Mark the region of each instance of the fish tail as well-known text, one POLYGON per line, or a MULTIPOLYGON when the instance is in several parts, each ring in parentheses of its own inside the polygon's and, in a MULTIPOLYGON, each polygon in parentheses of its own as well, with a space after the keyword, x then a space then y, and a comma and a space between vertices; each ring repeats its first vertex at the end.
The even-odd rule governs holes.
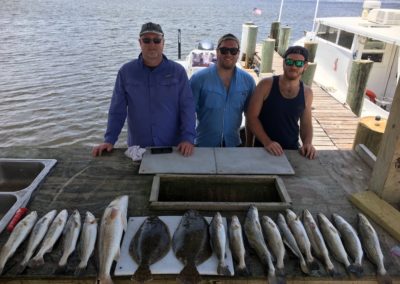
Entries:
POLYGON ((87 264, 85 261, 81 261, 78 265, 76 269, 75 270, 74 274, 75 276, 79 276, 86 270, 87 264))
POLYGON ((222 265, 224 264, 219 263, 217 268, 217 272, 220 276, 221 275, 231 276, 231 272, 228 267, 227 265, 222 265))
POLYGON ((363 269, 361 265, 353 264, 351 264, 351 266, 350 264, 348 268, 347 266, 347 271, 353 274, 358 278, 361 278, 363 275, 363 269))
POLYGON ((310 273, 309 268, 305 260, 303 259, 305 258, 301 258, 300 261, 300 267, 303 273, 306 273, 304 274, 309 275, 310 273))
POLYGON ((318 271, 320 268, 318 263, 314 258, 313 260, 308 262, 308 266, 311 271, 318 271))
POLYGON ((279 276, 285 276, 285 271, 284 267, 278 268, 277 266, 276 268, 276 274, 279 276))
POLYGON ((327 271, 329 275, 333 278, 340 278, 342 275, 339 273, 333 268, 327 268, 327 271))
POLYGON ((36 268, 41 266, 44 265, 44 259, 43 255, 39 254, 37 255, 29 261, 28 266, 32 268, 36 268))
POLYGON ((133 275, 131 279, 136 281, 140 283, 143 283, 149 281, 153 279, 149 265, 141 264, 137 269, 133 275))
POLYGON ((58 264, 59 267, 65 267, 67 265, 67 261, 68 257, 67 255, 63 255, 60 260, 58 264))
POLYGON ((392 280, 390 276, 388 274, 380 275, 378 273, 377 278, 377 280, 378 284, 392 284, 392 280))
POLYGON ((97 279, 95 283, 98 284, 113 284, 113 282, 110 275, 105 275, 107 276, 101 276, 97 279))
POLYGON ((236 271, 237 275, 240 276, 249 276, 250 274, 246 266, 245 265, 241 267, 239 266, 237 266, 236 271))
POLYGON ((21 262, 18 266, 16 270, 16 274, 22 274, 25 270, 28 263, 25 261, 26 262, 21 262))
POLYGON ((194 284, 200 282, 201 278, 199 273, 194 263, 187 263, 180 273, 177 277, 178 282, 184 284, 190 284, 188 283, 194 284))
POLYGON ((278 276, 271 274, 269 274, 268 277, 268 283, 271 284, 286 284, 286 278, 283 276, 278 276))

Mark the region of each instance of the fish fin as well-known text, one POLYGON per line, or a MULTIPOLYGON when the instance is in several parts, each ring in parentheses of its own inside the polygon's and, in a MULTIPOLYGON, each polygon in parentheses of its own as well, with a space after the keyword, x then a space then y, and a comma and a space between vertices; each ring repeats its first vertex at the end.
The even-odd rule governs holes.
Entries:
POLYGON ((392 280, 390 276, 386 274, 382 275, 377 274, 379 275, 377 275, 377 280, 378 284, 392 284, 392 280))
POLYGON ((218 263, 217 272, 220 275, 230 276, 232 275, 230 270, 229 270, 228 266, 219 264, 218 263))
POLYGON ((121 213, 122 223, 122 224, 124 232, 126 232, 127 228, 127 218, 123 216, 127 216, 122 214, 121 213))
POLYGON ((347 266, 347 271, 353 274, 358 278, 361 278, 363 275, 363 270, 362 266, 353 264, 351 264, 348 268, 347 266))
POLYGON ((140 283, 144 283, 145 282, 150 281, 153 279, 149 265, 147 265, 141 264, 132 276, 131 280, 134 280, 140 283))
POLYGON ((43 255, 38 255, 36 256, 29 261, 28 266, 32 268, 36 268, 41 266, 44 265, 44 259, 43 255))
POLYGON ((184 284, 194 284, 200 282, 201 278, 199 273, 194 263, 190 263, 186 264, 177 277, 178 282, 184 284))

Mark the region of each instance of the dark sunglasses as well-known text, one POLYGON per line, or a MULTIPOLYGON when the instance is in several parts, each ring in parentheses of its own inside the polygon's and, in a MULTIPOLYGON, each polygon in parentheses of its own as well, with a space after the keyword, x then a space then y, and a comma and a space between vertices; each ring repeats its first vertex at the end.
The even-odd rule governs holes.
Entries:
POLYGON ((232 55, 236 55, 239 51, 239 48, 232 48, 224 47, 220 47, 219 50, 221 53, 221 54, 225 55, 229 53, 228 52, 232 55))
POLYGON ((285 64, 288 66, 292 66, 294 65, 296 67, 300 68, 304 66, 305 65, 305 61, 303 60, 294 60, 290 58, 286 58, 285 60, 285 64))
POLYGON ((143 38, 141 39, 143 43, 148 44, 150 44, 152 42, 155 44, 160 44, 162 40, 162 38, 143 38))

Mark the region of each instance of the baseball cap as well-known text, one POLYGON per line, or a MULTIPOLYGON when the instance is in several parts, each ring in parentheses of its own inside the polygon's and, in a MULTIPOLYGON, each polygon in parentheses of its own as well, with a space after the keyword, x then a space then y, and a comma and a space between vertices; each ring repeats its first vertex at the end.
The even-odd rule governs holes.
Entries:
POLYGON ((159 24, 151 23, 153 22, 149 22, 144 24, 143 24, 140 32, 140 36, 141 36, 146 33, 155 33, 164 36, 164 34, 160 25, 159 24))
POLYGON ((234 35, 230 33, 223 35, 218 41, 217 47, 219 47, 223 41, 228 40, 232 40, 236 41, 239 47, 240 47, 240 43, 237 37, 234 35))
POLYGON ((308 59, 309 53, 307 49, 301 46, 290 46, 286 51, 283 56, 283 58, 285 58, 290 54, 299 54, 303 56, 306 62, 308 61, 308 59))

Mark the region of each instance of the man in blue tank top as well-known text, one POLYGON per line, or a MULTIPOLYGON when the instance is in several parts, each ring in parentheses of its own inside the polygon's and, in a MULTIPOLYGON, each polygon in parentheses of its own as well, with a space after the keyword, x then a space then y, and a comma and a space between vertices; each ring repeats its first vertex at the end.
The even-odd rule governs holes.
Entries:
POLYGON ((282 155, 284 149, 299 149, 301 154, 310 159, 314 158, 316 154, 316 150, 312 144, 313 133, 311 107, 313 98, 313 94, 311 88, 303 84, 301 80, 301 76, 307 67, 308 55, 308 51, 304 47, 298 46, 292 46, 285 52, 283 66, 284 73, 279 76, 275 76, 261 80, 258 84, 250 102, 247 114, 249 122, 249 127, 256 137, 255 142, 255 147, 263 147, 270 153, 274 155, 282 155), (299 135, 302 142, 301 147, 299 141, 299 135))
MULTIPOLYGON (((217 49, 217 63, 194 74, 190 79, 190 83, 195 100, 197 118, 196 137, 196 146, 203 147, 236 147, 242 144, 239 132, 244 111, 246 111, 249 100, 255 88, 255 81, 248 73, 235 66, 239 56, 239 40, 232 34, 226 34, 219 39, 217 49)), ((253 141, 253 136, 246 128, 246 141, 253 141)))

